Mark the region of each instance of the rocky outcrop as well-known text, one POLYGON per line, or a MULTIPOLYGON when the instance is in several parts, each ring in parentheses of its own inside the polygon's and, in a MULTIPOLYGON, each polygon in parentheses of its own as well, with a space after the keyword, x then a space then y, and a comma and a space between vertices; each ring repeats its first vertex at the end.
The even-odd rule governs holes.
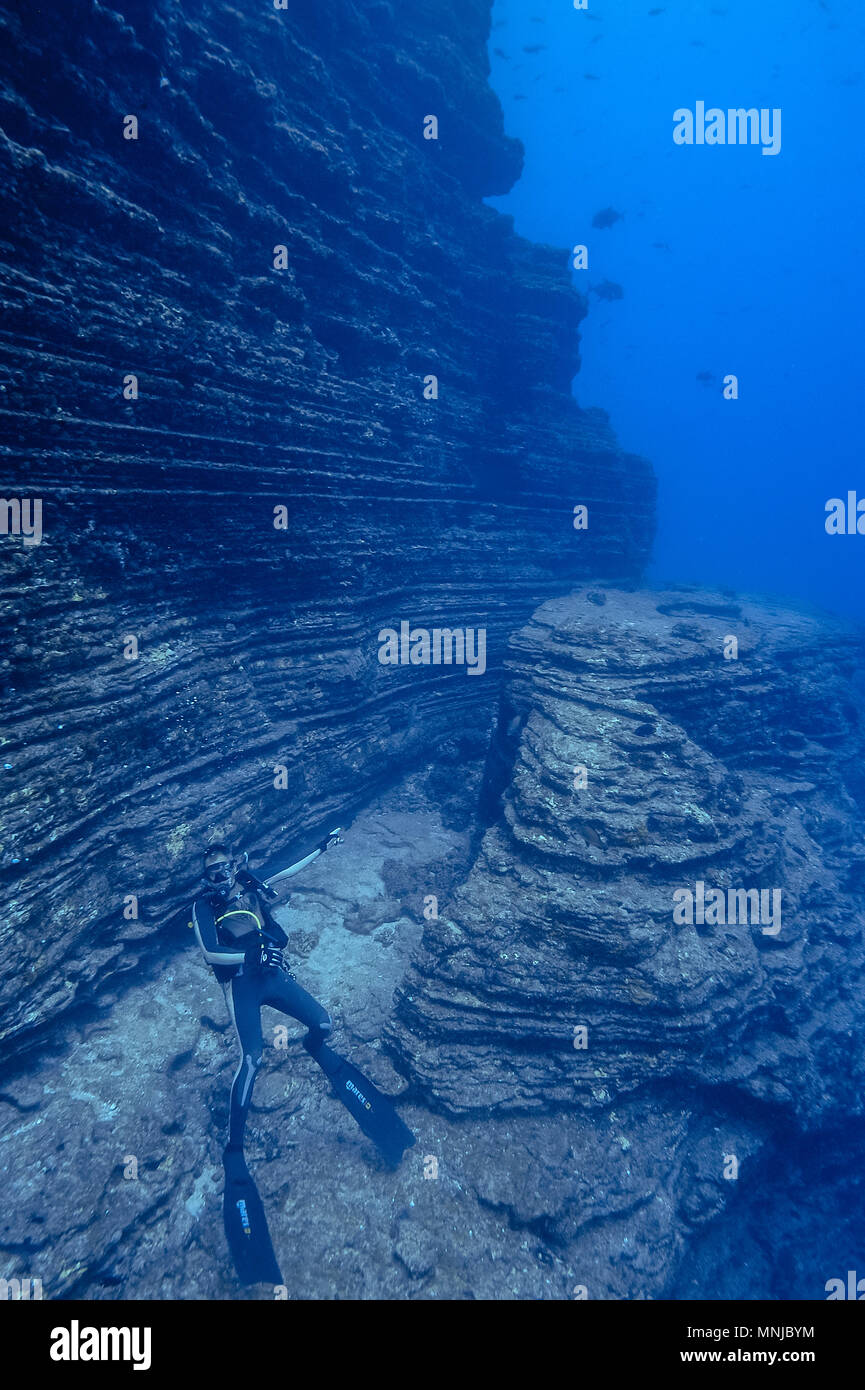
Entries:
MULTIPOLYGON (((863 911, 862 636, 824 617, 701 591, 627 593, 594 588, 545 603, 514 638, 487 786, 502 799, 467 878, 425 928, 422 946, 398 995, 389 1041, 415 1101, 473 1130, 490 1119, 508 1134, 507 1163, 490 1156, 474 1190, 514 1228, 540 1232, 592 1298, 663 1297, 696 1233, 716 1218, 781 1130, 794 1136, 862 1116, 865 948, 863 911)), ((751 1187, 739 1210, 759 1211, 759 1196, 751 1187)))
POLYGON ((825 618, 696 591, 654 594, 586 590, 545 604, 514 638, 490 778, 512 763, 500 816, 487 832, 472 872, 440 919, 426 927, 424 949, 399 1005, 398 1044, 424 1101, 453 1113, 552 1113, 577 1106, 590 1114, 641 1088, 726 1086, 813 1123, 827 1110, 860 1110, 863 1078, 861 1052, 852 1043, 862 1025, 863 929, 862 706, 851 678, 862 671, 859 638, 825 618), (763 898, 730 899, 738 890, 758 890, 763 898), (578 1027, 588 1029, 588 1046, 574 1045, 578 1027), (700 895, 715 911, 698 911, 700 895))
POLYGON ((570 287, 565 252, 526 243, 482 199, 511 185, 522 161, 486 79, 490 0, 243 7, 157 0, 143 9, 120 2, 8 13, 3 19, 0 166, 10 214, 2 247, 3 418, 5 495, 42 502, 42 544, 0 536, 9 578, 2 605, 4 953, 2 1052, 7 1057, 110 977, 144 967, 196 882, 199 844, 214 835, 240 838, 262 857, 310 837, 437 748, 454 765, 482 756, 506 641, 540 601, 580 579, 637 577, 653 537, 654 485, 648 465, 620 450, 602 413, 579 411, 570 394, 584 303, 570 287), (487 675, 471 679, 460 668, 381 667, 376 634, 400 623, 488 629, 487 675), (573 530, 575 504, 589 506, 589 529, 573 530), (426 115, 439 117, 439 140, 423 139, 426 115), (439 398, 424 395, 434 374, 439 398))

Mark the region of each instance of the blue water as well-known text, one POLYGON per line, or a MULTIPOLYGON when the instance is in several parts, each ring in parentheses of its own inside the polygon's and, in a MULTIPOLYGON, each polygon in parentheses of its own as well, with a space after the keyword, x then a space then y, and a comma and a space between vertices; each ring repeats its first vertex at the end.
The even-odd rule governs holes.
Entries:
POLYGON ((772 593, 865 617, 865 535, 829 536, 825 528, 827 499, 865 496, 862 437, 863 338, 863 98, 865 94, 865 7, 855 0, 590 0, 589 12, 575 11, 570 0, 496 0, 490 46, 492 81, 504 107, 506 131, 525 143, 524 175, 509 194, 488 201, 514 217, 517 231, 536 241, 589 247, 589 268, 572 274, 581 291, 608 280, 623 286, 623 297, 612 302, 590 293, 582 346, 583 364, 572 388, 581 406, 604 406, 624 447, 650 458, 659 477, 659 528, 649 581, 682 580, 772 593), (702 100, 708 106, 781 108, 781 152, 765 156, 759 146, 674 144, 672 112, 702 100), (609 206, 624 215, 608 229, 592 228, 593 215, 609 206), (738 376, 739 400, 723 400, 721 382, 728 372, 738 376))

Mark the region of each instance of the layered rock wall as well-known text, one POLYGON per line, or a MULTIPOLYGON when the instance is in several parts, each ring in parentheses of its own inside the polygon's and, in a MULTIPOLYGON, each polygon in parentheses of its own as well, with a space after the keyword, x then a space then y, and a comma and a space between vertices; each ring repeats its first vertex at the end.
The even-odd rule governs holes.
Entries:
POLYGON ((653 538, 654 482, 647 464, 620 451, 602 412, 580 412, 570 394, 584 304, 570 286, 565 252, 523 242, 482 197, 507 189, 520 173, 521 147, 503 134, 502 112, 486 81, 490 0, 237 6, 155 0, 151 5, 78 3, 3 17, 0 167, 10 213, 2 240, 3 494, 42 502, 42 544, 3 535, 3 816, 0 840, 8 969, 0 987, 6 1053, 118 970, 138 969, 195 884, 199 844, 214 834, 240 838, 262 856, 308 839, 414 761, 440 749, 443 767, 481 756, 506 639, 539 602, 582 577, 636 577, 653 538), (487 675, 472 678, 459 668, 381 667, 376 634, 400 622, 488 629, 487 675), (572 529, 575 503, 590 507, 589 530, 572 529), (426 115, 439 117, 439 140, 422 138, 426 115), (139 898, 138 920, 122 916, 128 894, 139 898), (438 400, 424 398, 427 376, 439 378, 438 400))

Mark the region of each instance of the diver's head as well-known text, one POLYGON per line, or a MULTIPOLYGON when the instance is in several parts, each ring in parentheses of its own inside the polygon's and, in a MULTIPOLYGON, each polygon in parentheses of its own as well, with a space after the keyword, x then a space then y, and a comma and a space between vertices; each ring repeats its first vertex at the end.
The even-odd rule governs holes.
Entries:
POLYGON ((223 844, 219 843, 208 846, 204 853, 204 880, 210 886, 221 892, 228 892, 234 887, 236 876, 236 864, 230 850, 223 844))

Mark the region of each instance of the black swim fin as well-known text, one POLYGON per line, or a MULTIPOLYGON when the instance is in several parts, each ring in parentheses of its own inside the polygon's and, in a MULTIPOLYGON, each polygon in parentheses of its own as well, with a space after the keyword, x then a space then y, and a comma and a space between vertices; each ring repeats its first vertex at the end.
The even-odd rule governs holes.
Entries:
POLYGON ((415 1144, 415 1137, 397 1113, 392 1098, 382 1094, 358 1068, 332 1051, 326 1044, 322 1044, 311 1054, 331 1081, 336 1095, 352 1115, 364 1134, 374 1142, 382 1155, 394 1168, 398 1166, 405 1150, 415 1144))
POLYGON ((247 1167, 242 1150, 226 1148, 223 1153, 225 1180, 223 1211, 225 1233, 238 1277, 243 1284, 266 1283, 276 1285, 282 1284, 282 1277, 271 1242, 262 1201, 247 1167))

